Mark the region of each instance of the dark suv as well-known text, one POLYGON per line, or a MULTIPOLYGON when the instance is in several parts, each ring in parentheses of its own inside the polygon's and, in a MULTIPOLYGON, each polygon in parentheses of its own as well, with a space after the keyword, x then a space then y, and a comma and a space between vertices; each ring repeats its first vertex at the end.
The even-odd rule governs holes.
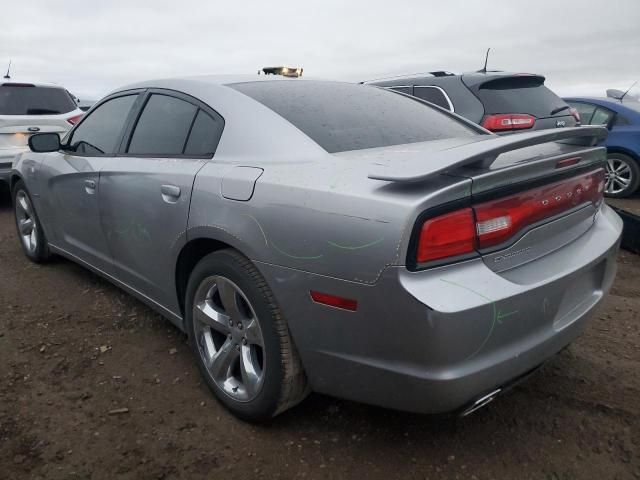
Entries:
POLYGON ((544 85, 545 77, 540 75, 491 71, 456 74, 442 71, 361 82, 365 84, 378 86, 414 96, 456 113, 496 133, 509 133, 531 129, 542 129, 575 126, 579 124, 579 117, 576 111, 544 85))

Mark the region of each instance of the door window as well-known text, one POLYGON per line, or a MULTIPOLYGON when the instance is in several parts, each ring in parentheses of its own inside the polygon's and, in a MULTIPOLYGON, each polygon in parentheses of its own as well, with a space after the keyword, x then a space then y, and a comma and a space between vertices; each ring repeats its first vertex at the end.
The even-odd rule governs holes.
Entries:
POLYGON ((212 156, 215 152, 218 142, 222 132, 223 122, 221 118, 214 118, 203 111, 199 110, 190 132, 188 140, 184 151, 185 155, 202 156, 212 156))
POLYGON ((127 152, 131 154, 144 155, 181 155, 185 149, 186 141, 198 108, 192 104, 177 98, 161 94, 152 94, 147 102, 134 130, 127 152))
POLYGON ((67 150, 80 154, 93 155, 113 155, 118 149, 126 120, 137 97, 137 93, 111 99, 99 106, 85 118, 79 126, 73 131, 68 144, 67 150))

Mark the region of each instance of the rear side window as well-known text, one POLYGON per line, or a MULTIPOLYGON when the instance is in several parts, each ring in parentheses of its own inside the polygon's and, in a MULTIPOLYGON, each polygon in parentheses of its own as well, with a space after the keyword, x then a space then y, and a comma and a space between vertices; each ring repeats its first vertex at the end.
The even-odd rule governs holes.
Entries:
POLYGON ((590 125, 591 119, 595 110, 595 105, 585 103, 581 103, 575 102, 577 103, 571 103, 570 105, 575 108, 578 112, 580 116, 581 124, 584 125, 590 125))
POLYGON ((182 155, 186 143, 187 137, 197 111, 197 106, 177 98, 160 94, 152 94, 145 106, 134 130, 127 152, 131 154, 162 155, 182 155))
POLYGON ((329 153, 389 146, 457 137, 469 137, 481 134, 457 120, 438 110, 408 97, 391 92, 386 89, 367 85, 332 82, 291 80, 287 81, 252 82, 229 85, 235 89, 258 101, 281 116, 303 132, 329 153))
MULTIPOLYGON (((517 76, 494 79, 481 84, 476 93, 484 106, 486 114, 499 114, 512 113, 529 114, 539 118, 551 117, 553 112, 567 104, 544 85, 544 78, 536 76, 517 76)), ((563 116, 570 115, 566 108, 554 115, 563 116)))
POLYGON ((64 88, 54 87, 38 87, 28 84, 5 84, 0 85, 0 115, 52 115, 69 113, 77 108, 76 104, 64 88))
POLYGON ((393 87, 384 87, 390 90, 391 90, 411 95, 413 94, 413 87, 409 86, 395 86, 393 87))
POLYGON ((69 150, 80 154, 97 155, 109 155, 115 153, 119 146, 126 120, 137 97, 137 93, 112 99, 107 101, 99 106, 85 118, 82 122, 73 132, 69 144, 69 150))
POLYGON ((612 119, 614 114, 613 112, 607 109, 601 107, 597 107, 595 112, 591 120, 591 125, 608 125, 612 119))
POLYGON ((413 95, 421 99, 429 102, 453 112, 453 106, 450 102, 447 96, 442 89, 432 86, 415 86, 414 89, 413 95))
POLYGON ((214 118, 200 109, 197 115, 192 127, 184 152, 186 155, 203 156, 210 156, 214 154, 223 128, 223 122, 221 118, 214 118))

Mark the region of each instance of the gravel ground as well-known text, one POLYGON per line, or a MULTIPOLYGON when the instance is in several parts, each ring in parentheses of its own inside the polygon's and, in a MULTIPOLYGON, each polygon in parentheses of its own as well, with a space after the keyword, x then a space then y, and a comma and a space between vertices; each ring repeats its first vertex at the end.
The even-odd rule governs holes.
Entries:
POLYGON ((4 194, 0 202, 0 479, 44 478, 49 479, 281 478, 454 479, 640 479, 640 257, 622 251, 619 258, 619 274, 612 292, 582 337, 526 382, 467 419, 410 415, 315 395, 266 426, 255 426, 235 420, 213 399, 200 379, 182 333, 142 304, 81 267, 60 259, 43 267, 31 264, 21 255, 8 198, 4 194))

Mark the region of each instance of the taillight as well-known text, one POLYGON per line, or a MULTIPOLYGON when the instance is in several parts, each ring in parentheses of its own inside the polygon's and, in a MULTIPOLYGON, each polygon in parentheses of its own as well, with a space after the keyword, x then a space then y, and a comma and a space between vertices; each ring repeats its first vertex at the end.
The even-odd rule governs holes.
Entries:
POLYGON ((436 260, 450 259, 475 253, 476 251, 515 241, 528 227, 583 205, 590 203, 598 208, 603 202, 605 174, 603 168, 592 172, 497 199, 481 203, 432 218, 425 221, 419 233, 416 255, 416 263, 422 264, 436 260))
POLYGON ((491 131, 502 131, 526 129, 532 128, 534 125, 536 120, 532 115, 524 114, 495 114, 493 115, 489 115, 484 118, 482 122, 483 127, 491 131))
POLYGON ((599 204, 603 196, 604 186, 604 170, 598 170, 591 173, 498 199, 473 206, 476 216, 478 240, 478 245, 481 249, 497 245, 506 242, 530 225, 562 213, 589 202, 595 206, 599 204))
POLYGON ((421 228, 418 244, 417 255, 417 261, 421 263, 473 253, 476 248, 475 222, 472 208, 465 208, 442 215, 426 221, 421 228))
POLYGON ((82 118, 83 114, 82 114, 67 118, 67 122, 71 124, 72 125, 74 125, 82 118))
POLYGON ((570 114, 574 117, 577 123, 580 124, 581 122, 581 118, 579 113, 577 109, 572 107, 569 110, 570 114))

